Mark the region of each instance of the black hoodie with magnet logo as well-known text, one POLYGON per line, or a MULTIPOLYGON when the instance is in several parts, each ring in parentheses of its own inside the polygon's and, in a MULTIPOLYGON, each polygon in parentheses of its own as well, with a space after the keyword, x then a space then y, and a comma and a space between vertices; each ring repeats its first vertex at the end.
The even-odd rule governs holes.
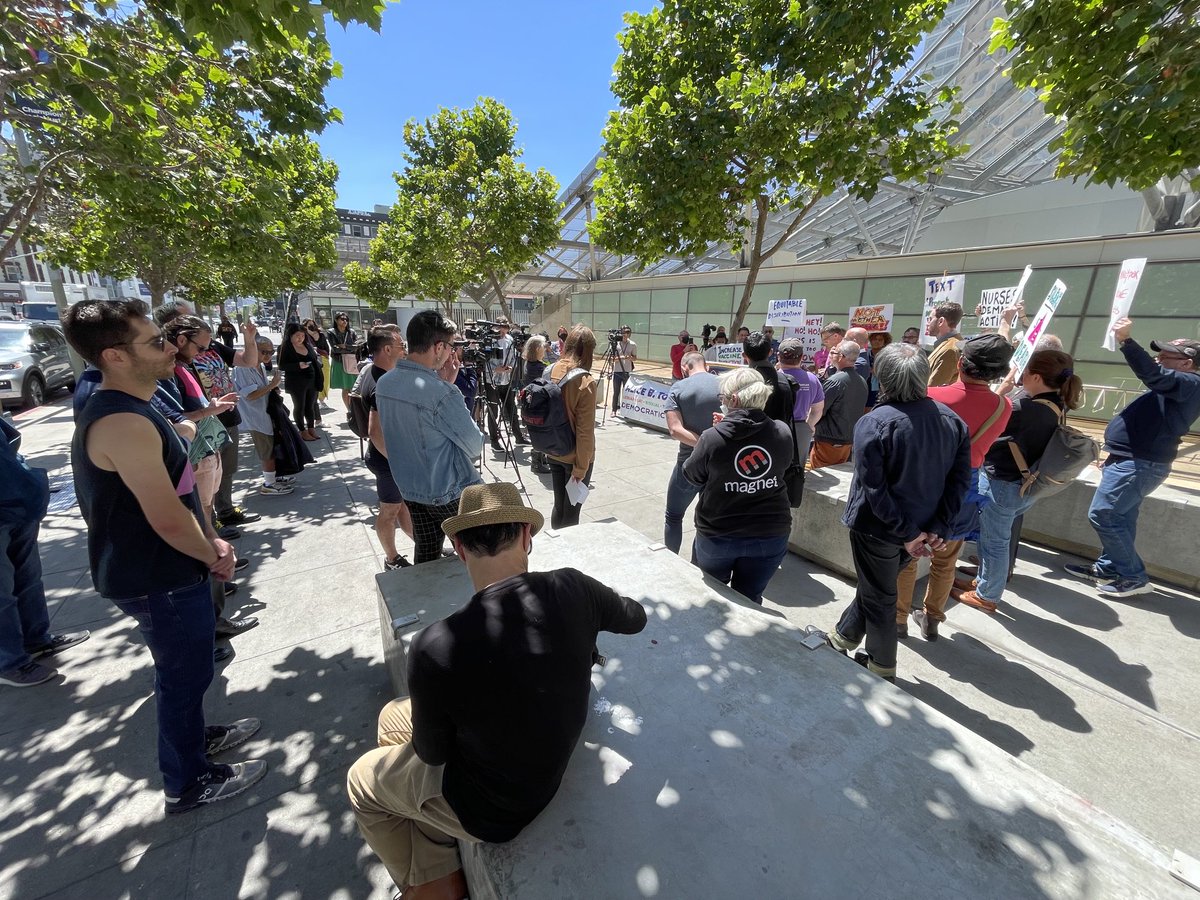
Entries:
POLYGON ((793 441, 787 425, 770 418, 761 410, 736 409, 730 411, 720 423, 703 433, 684 466, 684 473, 688 480, 702 487, 695 518, 697 532, 709 537, 776 537, 790 533, 791 514, 784 474, 793 459, 793 441))

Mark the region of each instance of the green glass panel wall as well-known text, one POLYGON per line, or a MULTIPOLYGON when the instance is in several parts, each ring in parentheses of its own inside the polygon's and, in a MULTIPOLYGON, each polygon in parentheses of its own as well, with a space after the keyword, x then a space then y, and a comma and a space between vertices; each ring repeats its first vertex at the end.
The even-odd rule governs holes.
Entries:
MULTIPOLYGON (((1185 317, 1200 314, 1200 295, 1196 287, 1200 282, 1200 263, 1170 263, 1156 264, 1150 261, 1145 270, 1135 297, 1131 313, 1132 318, 1143 318, 1163 316, 1185 317)), ((1108 318, 1113 294, 1120 271, 1119 266, 1105 266, 1098 269, 1088 315, 1108 318)))
POLYGON ((598 293, 593 295, 594 299, 594 304, 593 308, 595 312, 611 312, 616 313, 619 309, 621 294, 616 292, 611 293, 598 293))
POLYGON ((652 291, 651 310, 652 314, 656 315, 663 312, 685 313, 688 308, 688 292, 686 288, 678 289, 662 289, 652 291))
MULTIPOLYGON (((1036 314, 1056 280, 1060 280, 1067 286, 1067 290, 1056 312, 1056 316, 1077 316, 1082 313, 1089 290, 1094 266, 1057 269, 1034 269, 1024 291, 1023 302, 1027 314, 1032 317, 1036 314)), ((968 277, 968 289, 973 289, 973 279, 968 277)))
POLYGON ((622 292, 620 306, 620 317, 622 326, 628 325, 636 334, 649 333, 650 329, 651 307, 651 291, 637 291, 635 292, 622 292))
POLYGON ((590 314, 593 310, 593 295, 590 293, 579 293, 572 296, 571 307, 571 315, 574 319, 583 314, 590 314))
MULTIPOLYGON (((925 277, 910 277, 876 278, 866 279, 861 305, 893 304, 894 310, 891 332, 894 338, 898 338, 906 328, 921 325, 924 300, 925 277)), ((848 316, 850 306, 860 305, 857 301, 848 306, 839 313, 842 317, 848 316)))
POLYGON ((858 304, 862 290, 862 281, 859 278, 818 282, 793 282, 790 291, 790 297, 807 300, 808 314, 825 316, 826 322, 839 322, 845 324, 848 310, 853 306, 858 304))

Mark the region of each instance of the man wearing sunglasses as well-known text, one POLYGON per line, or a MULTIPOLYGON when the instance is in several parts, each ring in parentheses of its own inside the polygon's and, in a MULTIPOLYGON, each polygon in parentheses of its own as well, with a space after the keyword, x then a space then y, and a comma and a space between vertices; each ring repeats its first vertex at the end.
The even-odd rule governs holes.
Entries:
POLYGON ((222 766, 209 758, 247 741, 260 727, 258 719, 242 719, 229 725, 205 727, 202 698, 212 680, 215 621, 209 586, 210 577, 231 578, 237 559, 232 547, 217 536, 201 509, 185 444, 150 404, 160 380, 172 377, 177 349, 129 303, 84 301, 72 305, 64 317, 64 330, 71 347, 102 373, 101 385, 81 412, 71 450, 74 480, 87 530, 91 574, 96 590, 137 622, 154 661, 159 753, 167 813, 180 813, 242 792, 264 776, 267 764, 256 759, 222 766))

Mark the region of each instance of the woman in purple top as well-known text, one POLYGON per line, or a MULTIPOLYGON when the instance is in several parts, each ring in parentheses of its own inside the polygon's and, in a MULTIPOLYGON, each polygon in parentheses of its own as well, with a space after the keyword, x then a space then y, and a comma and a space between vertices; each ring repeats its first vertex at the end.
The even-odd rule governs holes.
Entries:
POLYGON ((803 346, 800 340, 795 338, 787 338, 780 344, 778 370, 794 377, 798 387, 793 415, 798 445, 801 456, 807 455, 817 421, 821 418, 824 408, 824 391, 819 378, 802 367, 803 357, 803 346))

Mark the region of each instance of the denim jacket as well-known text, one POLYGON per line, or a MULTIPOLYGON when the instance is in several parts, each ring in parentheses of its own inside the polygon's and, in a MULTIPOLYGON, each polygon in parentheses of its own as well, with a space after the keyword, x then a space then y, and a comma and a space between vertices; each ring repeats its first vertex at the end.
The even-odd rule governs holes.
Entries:
POLYGON ((405 500, 427 505, 444 505, 457 500, 465 487, 483 482, 472 461, 482 451, 484 436, 472 418, 457 387, 441 379, 434 370, 408 360, 402 360, 377 382, 376 400, 392 475, 405 500))

